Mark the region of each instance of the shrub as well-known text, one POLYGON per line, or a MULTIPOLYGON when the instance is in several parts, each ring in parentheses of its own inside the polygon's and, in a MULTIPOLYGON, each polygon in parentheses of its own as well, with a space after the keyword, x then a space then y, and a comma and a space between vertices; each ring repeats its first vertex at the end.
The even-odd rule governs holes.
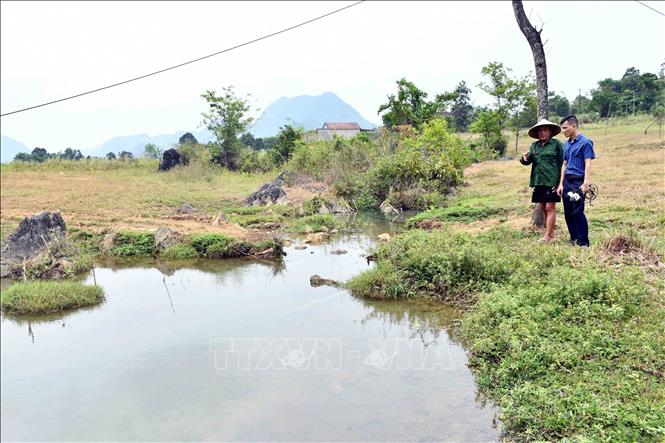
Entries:
POLYGON ((198 253, 194 247, 188 244, 176 244, 164 250, 161 254, 162 257, 170 259, 189 259, 198 257, 198 253))
POLYGON ((151 255, 154 248, 154 236, 150 233, 128 232, 119 232, 115 239, 115 246, 112 251, 112 255, 123 256, 147 256, 151 255))
POLYGON ((228 245, 234 241, 231 237, 226 236, 222 234, 212 233, 214 234, 202 234, 193 236, 190 243, 199 256, 211 257, 222 254, 228 245))
POLYGON ((314 214, 316 215, 306 216, 296 220, 289 228, 289 231, 297 233, 305 233, 308 227, 312 228, 312 232, 320 232, 332 230, 338 226, 338 222, 336 218, 329 214, 314 214))

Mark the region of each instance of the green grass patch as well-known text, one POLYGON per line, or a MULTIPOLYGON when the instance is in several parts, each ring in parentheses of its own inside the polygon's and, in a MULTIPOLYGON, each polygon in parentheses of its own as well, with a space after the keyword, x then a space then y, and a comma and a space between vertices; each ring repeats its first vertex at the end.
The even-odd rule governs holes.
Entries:
POLYGON ((0 295, 0 305, 3 311, 18 314, 37 314, 54 312, 97 304, 104 299, 102 288, 71 281, 61 282, 39 281, 31 281, 22 283, 17 283, 2 291, 0 295))
POLYGON ((338 220, 333 216, 329 214, 316 214, 314 215, 306 216, 296 220, 289 226, 288 231, 296 233, 306 233, 311 228, 312 232, 322 232, 331 230, 337 228, 340 224, 338 220))
POLYGON ((424 221, 435 220, 445 222, 457 222, 468 223, 496 216, 506 215, 507 210, 503 208, 484 206, 455 205, 449 207, 430 209, 410 218, 407 222, 407 226, 413 227, 424 221))
POLYGON ((148 256, 152 254, 154 247, 154 236, 150 233, 128 232, 119 232, 115 239, 115 246, 112 251, 113 255, 128 257, 129 256, 148 256))
POLYGON ((196 250, 192 245, 186 244, 178 244, 170 247, 166 249, 161 253, 161 257, 169 259, 189 259, 198 257, 198 254, 196 250))

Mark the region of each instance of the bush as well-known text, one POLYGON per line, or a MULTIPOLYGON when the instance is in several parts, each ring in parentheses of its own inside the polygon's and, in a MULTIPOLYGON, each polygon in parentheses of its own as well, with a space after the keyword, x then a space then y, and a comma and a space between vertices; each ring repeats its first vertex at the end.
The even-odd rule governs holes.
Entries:
POLYGON ((178 244, 170 247, 164 250, 161 254, 162 257, 169 259, 189 259, 198 257, 198 253, 194 247, 188 244, 178 244))
POLYGON ((147 256, 151 255, 154 248, 154 236, 150 233, 126 232, 119 232, 115 239, 115 246, 112 251, 112 255, 123 256, 147 256))
POLYGON ((329 214, 314 214, 316 215, 306 216, 295 221, 289 228, 289 232, 302 233, 306 233, 308 227, 312 229, 312 232, 320 232, 332 230, 338 226, 338 222, 336 218, 329 214))
POLYGON ((193 236, 190 243, 199 256, 210 257, 216 257, 222 255, 227 246, 235 240, 230 237, 220 234, 212 233, 214 234, 204 234, 193 236))
POLYGON ((32 281, 14 284, 0 293, 0 305, 3 311, 20 314, 42 314, 96 304, 104 300, 102 288, 71 281, 65 282, 32 281))

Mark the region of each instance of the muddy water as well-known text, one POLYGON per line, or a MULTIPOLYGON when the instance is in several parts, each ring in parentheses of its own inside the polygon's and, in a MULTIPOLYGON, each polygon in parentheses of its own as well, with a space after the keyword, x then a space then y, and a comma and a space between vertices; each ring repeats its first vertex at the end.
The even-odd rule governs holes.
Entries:
POLYGON ((369 267, 363 255, 377 233, 394 228, 392 224, 373 222, 359 235, 337 237, 329 244, 298 250, 288 246, 284 264, 239 260, 214 261, 101 263, 87 279, 105 288, 106 302, 94 308, 46 317, 2 317, 1 440, 91 441, 496 441, 499 433, 492 426, 494 411, 477 403, 475 383, 467 367, 464 351, 448 331, 458 313, 440 305, 402 302, 372 302, 355 299, 349 293, 330 287, 311 288, 308 278, 313 274, 342 281, 369 267), (337 256, 330 252, 342 248, 349 253, 337 256))

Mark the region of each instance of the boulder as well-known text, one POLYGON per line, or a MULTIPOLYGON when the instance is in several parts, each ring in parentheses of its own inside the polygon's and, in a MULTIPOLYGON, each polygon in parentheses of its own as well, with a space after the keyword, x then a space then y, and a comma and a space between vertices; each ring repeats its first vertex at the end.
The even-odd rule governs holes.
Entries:
POLYGON ((338 250, 331 251, 331 254, 337 255, 341 255, 349 253, 347 252, 349 251, 342 249, 336 249, 338 250))
POLYGON ((174 167, 180 163, 180 153, 175 149, 172 148, 164 151, 162 160, 159 164, 158 171, 166 171, 174 167))
POLYGON ((52 242, 64 243, 66 232, 66 227, 61 215, 59 212, 47 212, 45 211, 31 217, 24 218, 15 232, 9 235, 2 249, 0 264, 0 276, 5 277, 9 276, 13 267, 21 263, 35 258, 48 249, 52 242))
POLYGON ((116 233, 114 232, 110 232, 105 234, 102 240, 101 245, 101 249, 103 253, 107 254, 111 252, 111 251, 115 246, 116 233))
POLYGON ((191 214, 199 212, 198 209, 197 209, 190 204, 189 203, 185 203, 176 209, 176 212, 180 213, 191 214))
POLYGON ((211 224, 215 226, 217 226, 221 223, 219 222, 225 222, 228 220, 223 212, 219 212, 218 214, 213 220, 211 224))
POLYGON ((307 249, 307 246, 305 245, 299 245, 294 247, 295 250, 303 250, 307 249))
POLYGON ((172 230, 165 226, 161 226, 155 231, 154 236, 154 253, 160 253, 172 246, 181 242, 183 238, 183 234, 179 232, 172 230))
POLYGON ((386 215, 391 214, 399 214, 399 211, 395 208, 386 200, 380 205, 379 209, 382 210, 380 211, 386 215))
POLYGON ((345 205, 341 204, 337 202, 333 202, 331 205, 330 210, 331 213, 347 213, 351 212, 350 208, 345 205))
POLYGON ((328 208, 324 203, 322 203, 318 211, 318 213, 323 215, 324 214, 330 214, 331 211, 328 208))
POLYGON ((383 233, 377 236, 378 240, 382 242, 386 242, 390 241, 391 237, 390 234, 386 233, 383 233))
POLYGON ((285 181, 285 177, 282 172, 274 181, 266 183, 260 187, 257 191, 253 193, 245 199, 246 205, 255 206, 265 205, 269 203, 274 204, 279 200, 287 196, 283 188, 285 181))
POLYGON ((327 233, 320 232, 318 233, 312 233, 307 235, 305 242, 311 244, 324 243, 328 240, 329 236, 327 233))
POLYGON ((334 280, 322 278, 321 276, 317 275, 312 275, 310 278, 310 284, 312 287, 327 286, 339 287, 343 285, 342 284, 334 280))

